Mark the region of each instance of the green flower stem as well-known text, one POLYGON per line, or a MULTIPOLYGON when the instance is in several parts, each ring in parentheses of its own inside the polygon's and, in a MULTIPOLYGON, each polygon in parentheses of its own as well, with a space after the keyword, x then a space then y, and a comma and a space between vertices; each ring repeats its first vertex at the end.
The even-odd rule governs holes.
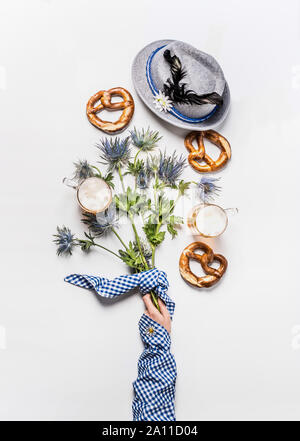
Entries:
MULTIPOLYGON (((155 265, 155 255, 157 246, 151 245, 152 251, 152 255, 151 259, 152 267, 156 266, 155 265)), ((172 212, 181 196, 179 191, 178 194, 170 209, 170 212, 172 212)), ((156 227, 156 233, 158 233, 163 223, 159 222, 156 227)), ((155 188, 154 191, 155 193, 155 188)))
POLYGON ((158 298, 154 292, 152 290, 151 293, 150 293, 152 301, 154 305, 158 310, 160 313, 160 307, 158 302, 158 298))
POLYGON ((174 209, 177 203, 181 196, 180 192, 178 190, 178 192, 177 196, 175 200, 170 208, 169 213, 171 213, 174 209))
POLYGON ((156 247, 153 245, 151 245, 152 253, 151 261, 153 269, 155 266, 155 253, 156 247))
POLYGON ((120 236, 113 227, 112 229, 111 227, 112 232, 114 233, 121 243, 126 250, 128 250, 128 248, 120 236))
POLYGON ((94 246, 100 247, 101 248, 116 256, 117 257, 122 260, 120 256, 111 250, 110 250, 107 248, 94 242, 94 246))
MULTIPOLYGON (((149 270, 149 267, 145 258, 142 252, 141 246, 139 238, 134 221, 132 215, 129 215, 132 225, 138 247, 144 263, 145 270, 149 270)), ((152 301, 154 305, 158 310, 160 313, 160 307, 158 303, 157 295, 152 291, 150 293, 152 301)))
MULTIPOLYGON (((151 245, 152 251, 152 258, 151 256, 152 267, 156 266, 155 265, 155 255, 157 246, 153 245, 151 245)), ((156 233, 158 233, 162 225, 162 224, 163 223, 159 222, 156 227, 156 233)))
POLYGON ((136 164, 137 158, 139 154, 142 150, 142 148, 140 148, 137 152, 134 158, 134 167, 136 164))
POLYGON ((157 173, 155 170, 154 177, 154 188, 153 186, 154 196, 155 210, 157 210, 157 187, 156 189, 157 183, 157 173))
MULTIPOLYGON (((137 245, 143 261, 145 270, 149 270, 149 267, 144 255, 142 251, 141 245, 139 237, 134 221, 133 215, 129 213, 129 217, 131 222, 135 237, 137 245)), ((156 294, 152 291, 150 293, 152 301, 155 306, 158 310, 160 313, 160 308, 158 302, 156 294)), ((123 177, 121 170, 121 168, 119 165, 118 170, 120 179, 122 186, 124 194, 125 193, 125 189, 123 177)), ((138 151, 135 158, 135 160, 137 156, 140 151, 138 151)))
MULTIPOLYGON (((142 250, 138 233, 137 232, 136 228, 132 214, 129 213, 129 216, 132 226, 135 236, 138 247, 144 263, 146 269, 149 269, 147 262, 142 252, 142 250)), ((123 177, 121 170, 121 168, 119 165, 118 170, 119 174, 122 185, 122 187, 125 194, 125 189, 123 177)))
MULTIPOLYGON (((134 158, 134 168, 136 165, 137 158, 139 154, 142 150, 142 148, 138 149, 138 150, 134 158)), ((137 185, 137 176, 134 176, 135 183, 135 187, 134 187, 136 191, 137 185)))
POLYGON ((142 251, 142 249, 139 237, 134 221, 132 214, 129 213, 129 217, 131 222, 135 237, 138 247, 140 253, 145 267, 145 270, 148 270, 149 268, 149 267, 142 251))
POLYGON ((124 194, 125 192, 125 188, 123 176, 122 174, 120 164, 118 167, 118 171, 122 187, 124 194))
POLYGON ((97 171, 101 178, 102 178, 102 174, 98 167, 92 165, 91 167, 95 169, 97 171))
MULTIPOLYGON (((157 187, 156 189, 157 183, 157 173, 155 170, 154 175, 154 182, 155 184, 153 188, 154 194, 154 199, 155 211, 157 214, 158 209, 157 202, 157 187)), ((151 259, 152 267, 155 267, 155 258, 156 246, 152 245, 151 244, 152 251, 152 255, 151 259)), ((157 233, 160 227, 158 223, 157 226, 157 231, 156 229, 157 233)))
MULTIPOLYGON (((142 252, 142 250, 139 237, 137 232, 133 217, 129 212, 129 216, 132 226, 135 236, 138 247, 144 263, 146 269, 149 269, 147 262, 142 252)), ((125 193, 125 189, 123 177, 121 170, 121 168, 119 165, 118 170, 119 174, 123 190, 124 194, 125 193)))

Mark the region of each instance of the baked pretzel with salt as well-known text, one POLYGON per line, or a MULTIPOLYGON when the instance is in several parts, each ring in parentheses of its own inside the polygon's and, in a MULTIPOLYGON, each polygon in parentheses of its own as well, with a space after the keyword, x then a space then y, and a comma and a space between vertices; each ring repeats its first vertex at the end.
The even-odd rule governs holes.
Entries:
POLYGON ((118 87, 107 90, 102 90, 93 95, 89 100, 86 107, 87 117, 92 124, 101 130, 107 133, 113 133, 121 131, 129 124, 134 112, 134 101, 130 93, 126 89, 119 87, 118 87), (113 110, 123 110, 123 111, 119 119, 115 122, 105 121, 100 118, 96 115, 104 109, 113 110), (111 103, 112 96, 119 96, 123 98, 123 101, 111 103))
POLYGON ((215 254, 211 248, 206 244, 202 242, 193 242, 184 249, 180 257, 179 266, 180 273, 184 280, 195 287, 202 288, 207 288, 212 286, 218 282, 224 274, 227 268, 228 263, 225 257, 219 254, 215 254), (190 268, 190 259, 193 259, 200 263, 206 275, 199 277, 192 272, 190 268), (209 266, 209 265, 216 261, 220 263, 219 267, 216 269, 209 266), (205 252, 202 254, 195 253, 198 248, 205 252))
POLYGON ((229 143, 227 139, 217 132, 213 130, 208 130, 199 132, 195 131, 191 132, 186 136, 184 143, 186 148, 190 152, 188 156, 188 160, 191 166, 196 170, 203 173, 216 171, 222 168, 227 162, 231 157, 231 148, 229 143), (204 138, 206 138, 215 145, 221 150, 221 152, 217 160, 215 161, 206 153, 204 143, 204 138), (195 148, 193 143, 197 139, 198 148, 195 148))

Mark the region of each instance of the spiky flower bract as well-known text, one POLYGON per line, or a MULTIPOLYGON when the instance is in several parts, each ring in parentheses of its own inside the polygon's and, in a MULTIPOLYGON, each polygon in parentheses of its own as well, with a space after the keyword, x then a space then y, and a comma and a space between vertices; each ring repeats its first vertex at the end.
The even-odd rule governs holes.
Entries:
POLYGON ((64 226, 60 228, 60 227, 57 226, 57 234, 53 235, 56 238, 52 241, 58 246, 57 249, 57 254, 60 255, 64 254, 67 255, 72 255, 72 253, 73 247, 77 245, 76 240, 74 234, 72 234, 70 229, 64 226))
POLYGON ((174 186, 179 178, 183 170, 186 166, 185 162, 186 162, 182 155, 179 158, 175 152, 170 156, 165 153, 160 152, 158 171, 158 175, 161 180, 167 185, 174 186))
POLYGON ((150 178, 151 176, 148 170, 144 168, 142 168, 137 176, 137 187, 144 190, 148 188, 150 183, 150 178))
POLYGON ((129 162, 127 167, 127 171, 126 174, 130 174, 135 177, 137 177, 142 169, 145 167, 144 161, 139 159, 137 159, 133 162, 129 162))
POLYGON ((154 149, 157 145, 158 141, 162 139, 163 138, 159 136, 159 132, 150 130, 149 126, 146 131, 145 129, 137 130, 134 126, 134 130, 130 132, 133 145, 142 150, 143 151, 150 151, 154 149))
POLYGON ((102 139, 99 144, 96 144, 96 147, 100 149, 100 158, 109 166, 109 170, 113 170, 117 168, 126 164, 129 159, 130 155, 130 136, 123 139, 117 137, 113 139, 107 138, 102 139))
POLYGON ((78 160, 78 162, 74 163, 75 169, 73 179, 77 181, 78 183, 90 177, 94 177, 94 171, 92 167, 88 162, 87 160, 78 160))
POLYGON ((117 212, 116 207, 114 203, 111 203, 109 207, 103 212, 99 213, 96 214, 96 218, 97 222, 104 230, 104 232, 106 232, 113 228, 117 226, 118 222, 117 212))
POLYGON ((118 220, 116 214, 116 208, 114 204, 111 204, 108 209, 103 212, 95 214, 84 212, 83 214, 84 218, 82 220, 83 223, 88 226, 90 232, 91 232, 97 237, 98 237, 109 231, 112 227, 113 228, 117 226, 118 220))
POLYGON ((105 231, 103 227, 97 221, 96 215, 91 213, 84 212, 82 213, 83 217, 81 220, 84 224, 88 226, 89 231, 93 233, 96 237, 98 237, 104 234, 105 231))
MULTIPOLYGON (((152 254, 152 250, 150 246, 149 247, 149 243, 146 239, 140 238, 140 245, 142 253, 146 259, 148 259, 150 258, 152 254)), ((134 249, 137 253, 139 250, 139 248, 137 243, 135 240, 134 245, 134 249)))
POLYGON ((221 191, 221 187, 216 184, 220 179, 221 178, 216 178, 207 176, 203 176, 199 182, 198 184, 199 194, 200 197, 203 202, 210 201, 214 200, 214 196, 217 196, 220 191, 221 191))
POLYGON ((145 166, 147 171, 150 175, 154 175, 158 170, 160 162, 160 159, 158 155, 149 155, 151 156, 147 158, 146 166, 145 166))

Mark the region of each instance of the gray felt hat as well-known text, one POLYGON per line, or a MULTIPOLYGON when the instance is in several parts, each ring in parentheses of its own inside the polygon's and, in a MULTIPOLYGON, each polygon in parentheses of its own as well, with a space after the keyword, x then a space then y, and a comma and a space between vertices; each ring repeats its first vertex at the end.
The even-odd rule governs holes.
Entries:
POLYGON ((145 104, 158 116, 169 123, 181 128, 193 130, 208 130, 216 127, 224 121, 228 113, 230 102, 230 91, 222 70, 217 61, 211 56, 181 41, 169 40, 160 40, 151 43, 145 47, 136 55, 132 67, 132 79, 137 92, 145 104))

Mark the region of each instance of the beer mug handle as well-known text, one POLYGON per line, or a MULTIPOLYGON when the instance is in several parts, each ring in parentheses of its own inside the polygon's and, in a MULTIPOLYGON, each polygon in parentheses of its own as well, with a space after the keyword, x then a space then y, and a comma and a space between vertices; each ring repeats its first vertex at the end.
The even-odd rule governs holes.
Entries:
POLYGON ((74 179, 70 179, 66 177, 65 177, 62 182, 69 187, 70 187, 76 190, 78 186, 78 184, 74 179))
POLYGON ((235 216, 238 212, 238 208, 226 208, 225 211, 229 216, 235 216))

